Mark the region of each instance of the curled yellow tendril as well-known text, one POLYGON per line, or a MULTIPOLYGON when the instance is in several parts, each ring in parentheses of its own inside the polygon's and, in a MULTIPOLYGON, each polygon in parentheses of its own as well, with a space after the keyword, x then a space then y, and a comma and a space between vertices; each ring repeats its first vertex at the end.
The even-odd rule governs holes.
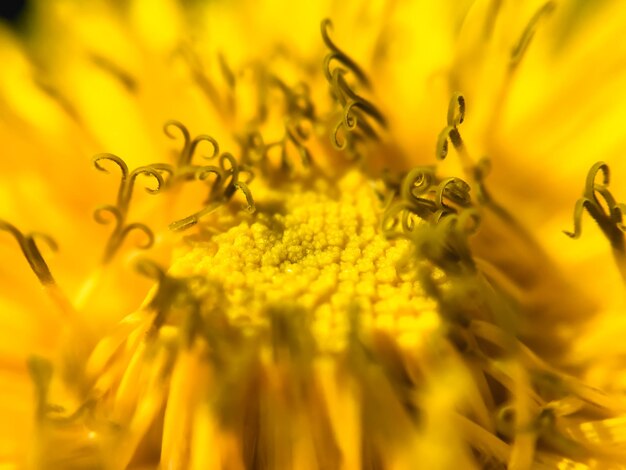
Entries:
POLYGON ((466 207, 470 205, 471 201, 469 193, 470 191, 470 185, 461 179, 459 178, 453 177, 443 180, 438 186, 435 195, 435 202, 439 210, 453 211, 452 208, 445 204, 444 199, 447 199, 457 205, 466 207))
POLYGON ((50 236, 36 232, 29 234, 24 234, 12 224, 0 219, 0 230, 8 232, 16 239, 25 257, 31 268, 41 283, 45 285, 55 284, 55 281, 46 262, 45 261, 37 245, 36 240, 38 238, 43 241, 55 252, 58 248, 56 242, 50 236))
POLYGON ((457 149, 461 148, 463 144, 460 134, 457 128, 452 126, 446 126, 439 134, 437 142, 436 155, 438 159, 442 160, 446 158, 448 154, 449 148, 449 141, 457 149))
POLYGON ((249 127, 244 134, 237 137, 242 150, 241 164, 255 163, 256 168, 269 177, 277 176, 276 169, 280 173, 293 171, 294 167, 292 154, 297 153, 304 168, 308 168, 311 163, 311 157, 306 143, 312 134, 307 129, 312 127, 319 121, 315 111, 315 107, 311 99, 309 86, 302 81, 292 85, 270 72, 260 63, 254 62, 246 66, 257 78, 258 99, 257 116, 249 123, 249 127), (262 125, 269 118, 269 94, 273 88, 282 94, 284 105, 284 111, 283 121, 284 131, 281 139, 266 143, 260 130, 262 125), (270 156, 274 149, 280 149, 280 163, 277 167, 270 156))
POLYGON ((115 163, 121 171, 121 176, 117 199, 117 207, 121 213, 125 215, 127 213, 137 177, 141 175, 152 177, 156 182, 156 186, 153 188, 147 186, 145 189, 149 194, 156 194, 160 192, 164 185, 164 180, 159 169, 151 166, 141 166, 130 172, 126 164, 123 159, 116 155, 108 153, 104 153, 94 156, 92 160, 96 169, 106 173, 110 172, 100 164, 103 160, 115 163))
POLYGON ((477 163, 473 162, 468 153, 458 128, 465 120, 466 104, 464 96, 460 92, 455 92, 449 102, 447 117, 447 125, 439 134, 436 147, 436 157, 441 160, 447 157, 449 150, 449 144, 451 143, 461 158, 465 173, 475 188, 476 200, 487 207, 508 223, 514 226, 519 233, 529 240, 531 239, 519 222, 503 207, 494 201, 486 187, 485 180, 490 168, 490 160, 484 156, 477 163))
POLYGON ((312 164, 312 160, 310 152, 306 145, 306 142, 310 135, 310 131, 302 124, 307 121, 303 118, 288 118, 285 119, 285 131, 283 136, 280 140, 268 143, 265 143, 262 135, 258 132, 251 133, 246 138, 241 140, 245 161, 249 162, 262 170, 267 170, 270 165, 270 155, 274 148, 280 149, 280 170, 291 171, 293 168, 292 158, 290 156, 291 148, 295 149, 298 153, 301 163, 304 168, 309 168, 312 164))
POLYGON ((331 39, 327 31, 332 28, 332 21, 328 18, 321 21, 321 33, 323 41, 326 46, 331 52, 325 56, 323 69, 327 80, 330 82, 334 73, 331 69, 331 62, 336 61, 353 73, 355 76, 364 86, 369 87, 369 81, 366 75, 356 62, 338 48, 331 39))
POLYGON ((582 232, 582 216, 585 210, 596 222, 615 250, 624 252, 624 233, 626 229, 623 223, 623 217, 626 212, 626 205, 616 202, 608 188, 610 173, 608 165, 603 162, 597 162, 592 166, 587 175, 583 195, 576 203, 574 211, 574 232, 564 231, 566 235, 572 238, 579 238, 582 232), (601 182, 597 182, 598 174, 602 176, 601 182))
POLYGON ((203 155, 202 157, 209 160, 218 157, 220 149, 218 142, 211 136, 204 134, 199 135, 192 139, 189 130, 181 122, 174 120, 169 120, 164 125, 163 129, 166 135, 170 138, 175 140, 179 138, 174 132, 175 129, 179 135, 183 137, 183 146, 179 153, 173 173, 186 179, 193 179, 193 175, 196 167, 192 163, 193 158, 200 143, 205 142, 210 143, 212 151, 209 155, 203 155))
MULTIPOLYGON (((463 140, 457 127, 465 121, 466 103, 464 96, 458 92, 454 92, 449 102, 447 116, 447 124, 438 136, 435 155, 438 159, 442 160, 447 157, 449 149, 449 142, 453 145, 462 158, 466 159, 463 140)), ((465 166, 470 166, 470 162, 465 162, 465 166)))
POLYGON ((472 202, 470 196, 470 185, 462 179, 453 177, 439 181, 435 174, 435 168, 431 166, 420 166, 414 168, 405 175, 400 183, 387 182, 392 194, 390 200, 386 205, 382 220, 382 229, 385 236, 395 238, 399 236, 411 237, 420 222, 438 223, 445 216, 458 213, 459 209, 471 207, 472 202), (395 229, 401 224, 402 231, 396 233, 395 229))
POLYGON ((156 187, 146 187, 145 190, 150 194, 158 194, 165 185, 161 172, 165 170, 156 166, 142 166, 130 172, 125 162, 119 157, 112 154, 105 153, 97 155, 93 158, 94 165, 98 170, 109 173, 107 169, 101 165, 104 160, 115 163, 120 170, 121 176, 116 205, 107 204, 97 207, 94 212, 94 219, 101 224, 108 224, 114 220, 114 228, 107 242, 102 259, 103 264, 109 264, 129 234, 134 231, 142 232, 146 238, 144 242, 139 244, 138 248, 145 249, 150 248, 154 241, 154 235, 148 226, 142 223, 133 223, 127 224, 128 211, 136 179, 140 175, 149 176, 156 181, 156 187))
POLYGON ((374 121, 383 128, 387 128, 387 123, 385 117, 375 105, 355 92, 345 77, 348 73, 352 73, 359 83, 367 88, 371 88, 369 82, 364 72, 355 62, 336 46, 330 38, 328 31, 332 24, 328 18, 321 22, 321 32, 323 41, 330 51, 325 57, 323 67, 324 72, 334 98, 342 108, 341 118, 333 128, 330 135, 332 145, 338 150, 346 150, 356 158, 357 155, 354 144, 363 137, 368 137, 374 139, 378 138, 377 133, 368 118, 374 121), (337 66, 332 67, 333 62, 337 62, 337 66))
POLYGON ((409 171, 403 179, 400 188, 400 196, 407 201, 411 201, 422 196, 428 192, 436 182, 435 172, 435 168, 431 166, 418 166, 409 171))
POLYGON ((250 190, 247 184, 251 181, 253 174, 249 169, 240 167, 235 158, 229 153, 223 153, 220 158, 220 167, 201 167, 197 173, 196 177, 205 181, 211 173, 217 175, 212 186, 204 208, 193 214, 170 224, 169 228, 174 231, 180 231, 185 230, 197 224, 200 218, 213 212, 230 201, 237 190, 241 191, 246 199, 247 205, 246 209, 250 214, 257 210, 250 190), (244 172, 248 174, 248 178, 246 182, 240 180, 240 175, 244 172))
POLYGON ((285 112, 287 116, 293 117, 298 116, 305 117, 309 119, 314 119, 315 114, 313 101, 311 101, 310 90, 307 84, 303 82, 299 82, 295 86, 291 87, 275 75, 270 75, 268 79, 268 85, 276 88, 281 91, 285 99, 285 112))
POLYGON ((145 249, 150 248, 154 242, 154 236, 150 228, 146 225, 142 223, 136 223, 126 224, 125 217, 120 211, 118 207, 110 205, 101 205, 94 210, 94 218, 99 224, 108 225, 112 220, 114 223, 114 228, 106 244, 102 260, 103 264, 108 264, 114 257, 130 233, 134 231, 142 232, 145 238, 144 242, 138 244, 136 248, 145 249))
POLYGON ((465 99, 463 95, 459 92, 455 92, 451 98, 449 108, 448 106, 447 121, 448 126, 456 127, 464 122, 465 116, 465 99), (456 103, 456 106, 453 104, 456 103))
POLYGON ((400 183, 394 183, 390 180, 386 183, 391 191, 391 196, 384 210, 382 221, 382 230, 386 237, 391 238, 408 235, 414 228, 418 219, 427 220, 436 208, 435 202, 427 197, 436 180, 433 167, 416 167, 405 175, 400 183), (401 221, 402 232, 396 232, 392 229, 397 227, 401 221))
POLYGON ((307 168, 313 164, 310 152, 306 144, 311 135, 310 127, 315 119, 295 112, 285 116, 284 123, 284 133, 282 138, 276 141, 266 143, 260 131, 252 131, 238 138, 242 151, 242 163, 256 168, 266 173, 273 168, 270 157, 275 148, 280 150, 280 164, 278 168, 283 171, 291 171, 293 167, 291 154, 293 148, 298 153, 302 167, 307 168))
POLYGON ((222 192, 223 182, 227 176, 221 167, 215 166, 205 166, 199 168, 196 172, 196 179, 200 181, 208 182, 210 177, 213 175, 214 179, 213 185, 212 185, 205 203, 208 204, 216 199, 220 197, 220 193, 222 192))
POLYGON ((282 166, 288 166, 289 162, 286 156, 286 152, 285 147, 288 141, 298 150, 302 164, 306 167, 310 166, 312 163, 312 159, 309 151, 304 142, 309 138, 310 132, 303 126, 302 121, 292 120, 288 120, 285 127, 285 137, 283 140, 283 149, 282 166))

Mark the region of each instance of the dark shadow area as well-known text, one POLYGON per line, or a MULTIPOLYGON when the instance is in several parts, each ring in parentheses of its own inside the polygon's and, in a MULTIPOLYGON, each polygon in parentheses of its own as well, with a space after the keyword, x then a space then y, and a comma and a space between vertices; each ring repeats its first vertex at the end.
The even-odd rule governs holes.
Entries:
POLYGON ((28 0, 0 0, 0 20, 4 20, 14 27, 20 27, 28 9, 29 4, 28 0))

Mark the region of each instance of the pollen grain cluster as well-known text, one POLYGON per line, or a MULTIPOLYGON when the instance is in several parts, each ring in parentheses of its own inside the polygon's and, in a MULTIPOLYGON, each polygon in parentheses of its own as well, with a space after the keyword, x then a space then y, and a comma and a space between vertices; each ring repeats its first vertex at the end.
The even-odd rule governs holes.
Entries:
POLYGON ((425 296, 414 272, 401 269, 401 261, 411 254, 408 240, 387 240, 380 232, 381 203, 363 175, 357 172, 350 172, 331 188, 327 181, 319 180, 313 188, 288 191, 267 190, 254 220, 244 220, 223 233, 205 236, 205 240, 193 244, 172 266, 171 273, 177 276, 201 275, 222 285, 229 305, 228 316, 235 324, 264 326, 266 307, 283 304, 300 306, 310 315, 311 328, 320 350, 335 351, 343 349, 349 326, 347 311, 353 307, 358 308, 361 327, 387 331, 407 346, 416 346, 431 331, 439 325, 435 301, 425 296))

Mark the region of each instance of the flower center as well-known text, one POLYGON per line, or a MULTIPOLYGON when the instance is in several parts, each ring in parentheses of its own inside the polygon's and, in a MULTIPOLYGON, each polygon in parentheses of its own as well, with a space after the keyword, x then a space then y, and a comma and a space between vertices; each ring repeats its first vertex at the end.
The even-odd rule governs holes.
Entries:
POLYGON ((411 347, 419 344, 424 336, 439 326, 436 303, 425 296, 413 272, 404 273, 397 267, 410 248, 407 240, 387 240, 382 236, 380 225, 381 203, 363 175, 357 172, 350 172, 331 190, 329 183, 321 180, 314 183, 315 188, 290 191, 256 190, 258 211, 254 221, 243 221, 225 232, 205 238, 184 251, 172 266, 171 274, 178 276, 200 275, 222 285, 229 304, 227 311, 230 321, 251 329, 265 326, 267 306, 279 304, 297 306, 310 313, 310 328, 321 351, 339 351, 344 348, 349 325, 347 311, 353 306, 358 306, 360 323, 363 328, 383 330, 398 338, 401 344, 411 347))

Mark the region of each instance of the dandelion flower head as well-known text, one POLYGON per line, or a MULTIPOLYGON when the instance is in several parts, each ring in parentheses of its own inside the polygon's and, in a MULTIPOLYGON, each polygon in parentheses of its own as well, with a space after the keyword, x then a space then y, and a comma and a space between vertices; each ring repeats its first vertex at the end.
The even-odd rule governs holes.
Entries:
POLYGON ((624 104, 624 49, 619 38, 626 9, 612 2, 463 0, 455 2, 393 1, 292 4, 280 1, 39 1, 30 1, 27 19, 17 26, 0 25, 0 134, 4 143, 0 189, 1 277, 0 462, 10 468, 446 469, 513 468, 624 468, 626 460, 623 290, 626 262, 622 203, 619 122, 624 104))

